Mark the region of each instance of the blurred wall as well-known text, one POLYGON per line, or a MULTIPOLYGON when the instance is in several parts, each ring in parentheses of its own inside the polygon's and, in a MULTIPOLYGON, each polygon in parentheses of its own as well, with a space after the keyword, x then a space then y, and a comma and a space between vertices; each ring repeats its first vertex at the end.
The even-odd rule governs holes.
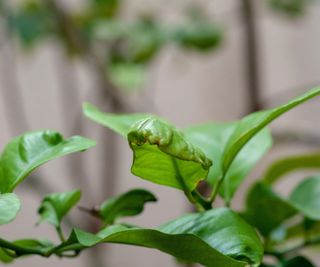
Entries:
MULTIPOLYGON (((198 55, 192 53, 188 54, 174 47, 167 47, 152 66, 150 78, 146 86, 147 93, 157 113, 165 117, 180 127, 212 120, 219 121, 237 119, 247 111, 247 95, 245 77, 245 60, 243 42, 243 26, 239 12, 239 1, 235 0, 201 1, 218 22, 225 27, 225 40, 221 48, 213 54, 198 55)), ((302 92, 320 81, 320 58, 319 54, 320 40, 320 5, 314 5, 302 19, 292 20, 274 14, 263 4, 257 4, 263 101, 268 104, 276 105, 302 92)), ((49 42, 38 49, 37 53, 26 54, 21 51, 14 55, 19 83, 27 112, 26 117, 33 130, 47 128, 58 130, 66 134, 65 121, 66 116, 72 124, 84 101, 96 101, 89 95, 96 85, 88 68, 80 62, 71 63, 77 83, 76 87, 82 91, 81 99, 75 99, 71 104, 67 113, 59 108, 59 102, 66 92, 62 90, 59 82, 62 78, 59 72, 60 65, 71 64, 64 61, 62 54, 55 44, 49 42)), ((181 215, 188 208, 183 194, 175 190, 151 184, 132 176, 129 171, 132 156, 125 141, 118 138, 117 143, 122 152, 116 155, 118 160, 116 184, 116 192, 122 192, 133 187, 143 187, 154 191, 159 199, 158 203, 149 205, 141 217, 129 221, 152 227, 181 215)), ((0 228, 0 234, 11 239, 32 236, 56 239, 53 229, 45 224, 35 228, 37 206, 41 197, 33 192, 32 187, 24 187, 19 192, 23 200, 23 209, 14 223, 0 228)), ((171 257, 156 251, 117 245, 104 247, 106 262, 105 266, 119 267, 154 266, 152 267, 177 266, 171 257)), ((299 127, 299 131, 319 131, 319 104, 317 99, 297 109, 275 123, 272 127, 277 131, 299 127)), ((67 158, 54 161, 41 168, 41 175, 45 174, 45 181, 61 191, 73 188, 73 180, 65 169, 67 158)), ((90 176, 83 190, 84 197, 81 204, 89 206, 96 204, 97 199, 91 199, 87 191, 101 190, 97 182, 98 170, 95 166, 96 161, 104 162, 97 155, 98 147, 86 152, 90 176)), ((73 264, 77 266, 90 266, 87 259, 88 252, 84 252, 77 260, 57 259, 44 260, 36 257, 18 261, 11 266, 69 266, 73 264)), ((129 17, 131 10, 142 8, 146 2, 166 19, 174 19, 177 14, 171 11, 170 5, 164 5, 162 1, 130 0, 127 12, 129 17)), ((280 153, 285 154, 294 151, 314 149, 301 144, 296 146, 283 146, 272 151, 252 175, 256 179, 264 166, 280 153)), ((0 148, 11 138, 5 107, 6 101, 0 94, 0 119, 1 125, 0 148)), ((83 118, 86 125, 86 136, 99 140, 99 126, 94 124, 83 118)), ((248 180, 237 194, 239 200, 243 199, 243 192, 249 184, 248 180)), ((7 90, 3 81, 6 77, 0 73, 0 91, 7 90)), ((282 184, 281 190, 287 191, 290 185, 282 184)), ((234 206, 241 207, 241 201, 235 201, 234 206)), ((6 49, 4 44, 1 48, 2 56, 6 49)), ((74 210, 73 214, 76 218, 79 211, 74 210)), ((183 1, 177 1, 177 6, 181 5, 183 1)), ((73 0, 72 5, 79 1, 73 0)))

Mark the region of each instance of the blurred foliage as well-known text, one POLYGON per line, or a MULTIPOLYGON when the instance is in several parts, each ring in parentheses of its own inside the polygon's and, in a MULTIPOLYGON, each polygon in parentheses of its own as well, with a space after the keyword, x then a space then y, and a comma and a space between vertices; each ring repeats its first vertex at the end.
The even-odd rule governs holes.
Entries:
POLYGON ((279 11, 287 15, 295 17, 303 15, 305 12, 310 3, 315 2, 315 0, 269 0, 269 2, 271 6, 274 10, 279 11))
MULTIPOLYGON (((121 0, 86 0, 83 6, 74 10, 66 10, 67 19, 62 18, 52 6, 52 0, 22 0, 19 5, 14 5, 7 0, 0 0, 0 13, 6 19, 9 31, 19 39, 22 47, 30 50, 43 40, 54 37, 65 50, 68 55, 80 57, 85 56, 86 45, 92 49, 99 50, 99 58, 105 62, 106 72, 116 87, 133 90, 142 88, 148 76, 148 66, 156 57, 164 46, 175 44, 180 48, 188 51, 205 52, 211 52, 219 46, 223 38, 222 29, 207 16, 200 5, 194 4, 185 10, 183 21, 175 24, 168 24, 158 21, 154 14, 137 15, 133 21, 128 21, 124 19, 121 12, 127 1, 121 0), (76 31, 80 36, 75 36, 70 32, 70 28, 76 31)), ((267 0, 273 9, 293 17, 302 15, 310 3, 316 0, 267 0)))
POLYGON ((156 57, 164 46, 174 44, 184 49, 191 49, 201 52, 213 51, 222 41, 222 32, 219 27, 203 14, 199 8, 197 17, 186 12, 184 21, 178 25, 169 25, 158 21, 154 15, 148 14, 139 15, 132 21, 125 21, 121 15, 122 6, 125 5, 125 1, 115 0, 87 0, 83 8, 75 10, 68 10, 68 20, 63 20, 50 5, 50 1, 36 0, 24 0, 20 5, 13 7, 6 2, 6 8, 1 9, 2 15, 7 19, 9 28, 13 35, 18 37, 22 47, 31 49, 44 40, 50 37, 56 38, 69 55, 80 57, 85 53, 79 49, 79 42, 88 44, 92 49, 99 49, 99 56, 104 60, 107 72, 112 82, 118 87, 128 89, 134 89, 141 88, 147 77, 148 66, 156 57), (70 27, 75 28, 82 38, 78 39, 70 35, 70 27))

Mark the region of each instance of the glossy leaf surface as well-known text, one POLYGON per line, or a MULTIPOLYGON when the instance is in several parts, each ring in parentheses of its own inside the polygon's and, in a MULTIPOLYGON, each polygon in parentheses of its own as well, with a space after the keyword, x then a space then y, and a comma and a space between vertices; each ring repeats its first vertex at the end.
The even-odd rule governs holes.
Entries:
POLYGON ((200 180, 206 179, 209 169, 212 164, 211 160, 197 147, 195 146, 184 137, 183 133, 168 123, 156 117, 149 117, 139 121, 132 126, 128 134, 128 141, 134 153, 134 161, 131 169, 132 173, 144 179, 160 184, 169 186, 187 191, 191 191, 195 189, 200 180))
POLYGON ((20 209, 21 205, 19 198, 13 193, 7 193, 5 194, 0 194, 0 225, 9 223, 10 222, 14 220, 16 216, 20 209))
POLYGON ((100 216, 103 221, 107 224, 114 224, 115 220, 121 217, 134 216, 139 214, 144 210, 144 205, 148 202, 153 202, 157 201, 156 197, 151 193, 145 190, 141 189, 135 189, 127 192, 116 197, 107 200, 101 204, 99 211, 100 216))
POLYGON ((38 213, 42 219, 39 221, 46 221, 55 226, 59 226, 64 216, 77 204, 81 197, 81 192, 78 190, 62 193, 56 193, 46 196, 43 200, 39 208, 38 213))
POLYGON ((225 208, 208 211, 200 214, 190 214, 169 223, 155 230, 147 229, 128 228, 124 226, 114 226, 108 227, 96 235, 94 235, 77 230, 74 231, 68 241, 69 244, 79 243, 85 247, 92 246, 96 244, 104 242, 128 244, 158 249, 173 256, 186 261, 196 262, 209 267, 243 267, 248 265, 248 263, 252 266, 259 266, 263 253, 263 249, 258 236, 254 229, 245 222, 236 214, 232 211, 225 208))
POLYGON ((85 150, 95 145, 94 141, 79 136, 75 136, 65 140, 58 132, 47 130, 46 131, 30 132, 13 139, 5 148, 0 159, 0 193, 8 193, 13 191, 17 185, 23 181, 32 171, 41 165, 49 161, 68 154, 85 150))

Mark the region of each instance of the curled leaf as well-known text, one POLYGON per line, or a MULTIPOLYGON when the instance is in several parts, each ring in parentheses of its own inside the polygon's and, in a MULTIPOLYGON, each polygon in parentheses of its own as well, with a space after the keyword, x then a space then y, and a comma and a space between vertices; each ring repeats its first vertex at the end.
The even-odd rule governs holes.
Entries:
POLYGON ((166 122, 156 117, 149 117, 135 123, 131 128, 128 134, 128 139, 130 146, 134 153, 134 159, 132 167, 132 173, 142 178, 156 183, 173 187, 184 190, 186 186, 191 192, 197 185, 200 180, 205 179, 212 164, 211 160, 197 147, 187 140, 182 133, 173 126, 166 122))

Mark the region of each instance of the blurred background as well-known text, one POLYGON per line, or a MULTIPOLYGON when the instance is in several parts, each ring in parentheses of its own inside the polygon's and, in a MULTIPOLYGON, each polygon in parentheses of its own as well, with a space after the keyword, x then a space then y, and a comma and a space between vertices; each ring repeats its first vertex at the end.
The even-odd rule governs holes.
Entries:
MULTIPOLYGON (((45 223, 36 227, 38 206, 43 196, 48 193, 80 188, 83 193, 81 205, 89 207, 100 203, 106 198, 135 187, 147 188, 155 193, 160 200, 155 204, 148 205, 143 215, 129 221, 143 226, 154 227, 191 210, 182 192, 149 183, 131 175, 130 170, 132 155, 126 141, 100 126, 91 122, 82 115, 81 106, 84 101, 90 102, 109 112, 152 112, 164 117, 180 127, 211 121, 236 120, 250 112, 276 106, 304 92, 320 83, 320 4, 315 0, 196 0, 19 0, 0 0, 0 120, 1 124, 0 149, 13 137, 27 131, 47 128, 57 130, 67 136, 78 134, 97 140, 98 146, 85 153, 74 155, 49 163, 26 181, 18 192, 22 199, 23 207, 15 223, 0 228, 0 235, 10 239, 35 236, 39 238, 57 240, 54 229, 45 223)), ((232 207, 241 208, 244 193, 253 179, 257 179, 266 166, 281 155, 319 149, 320 145, 319 104, 316 99, 296 109, 275 122, 272 126, 276 145, 253 172, 237 193, 232 207)), ((134 267, 138 266, 169 267, 179 266, 174 259, 160 252, 140 248, 116 245, 103 245, 83 253, 76 259, 43 259, 36 257, 16 261, 12 266, 89 266, 134 267)), ((95 220, 75 209, 63 230, 68 231, 72 225, 94 231, 98 225, 95 220)), ((280 191, 285 194, 299 181, 298 176, 278 185, 280 191)), ((317 251, 304 251, 317 262, 317 251)))

